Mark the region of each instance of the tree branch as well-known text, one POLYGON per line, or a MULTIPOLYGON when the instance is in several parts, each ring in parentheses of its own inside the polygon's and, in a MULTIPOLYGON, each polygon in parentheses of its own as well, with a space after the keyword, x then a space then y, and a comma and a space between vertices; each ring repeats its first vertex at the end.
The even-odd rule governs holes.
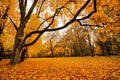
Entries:
POLYGON ((55 31, 66 28, 66 27, 77 20, 78 19, 76 19, 79 14, 90 2, 90 0, 88 0, 77 12, 73 18, 74 19, 71 19, 68 23, 67 22, 64 26, 52 29, 49 29, 45 30, 49 32, 50 31, 55 31))
POLYGON ((43 0, 41 4, 38 12, 37 17, 39 16, 43 5, 46 0, 43 0))
POLYGON ((94 0, 93 4, 94 6, 94 11, 93 11, 86 16, 80 19, 76 19, 80 21, 81 20, 87 19, 92 16, 92 14, 97 12, 96 4, 96 0, 94 0))
POLYGON ((27 0, 25 0, 24 4, 24 8, 26 11, 27 4, 27 0))
POLYGON ((47 29, 46 32, 55 31, 60 30, 65 28, 76 20, 73 19, 71 20, 63 26, 61 27, 56 28, 52 29, 47 29))
POLYGON ((86 24, 82 24, 79 20, 77 21, 80 25, 81 26, 90 26, 101 27, 105 27, 100 25, 96 25, 86 24))
POLYGON ((10 17, 9 16, 10 20, 14 26, 14 27, 18 33, 18 29, 16 25, 10 17))
POLYGON ((25 12, 26 12, 23 2, 24 4, 24 0, 19 0, 19 4, 20 14, 21 16, 20 21, 23 22, 25 16, 25 12))
POLYGON ((31 42, 23 45, 23 47, 25 47, 33 45, 39 38, 43 33, 39 33, 41 34, 37 34, 39 35, 31 42))
POLYGON ((35 7, 38 1, 39 0, 34 0, 34 1, 30 9, 24 19, 24 23, 27 23, 35 7))
POLYGON ((89 4, 91 0, 88 0, 77 12, 74 17, 76 19, 78 15, 79 15, 82 10, 84 10, 85 7, 89 4))
POLYGON ((70 9, 66 7, 63 8, 67 9, 74 17, 74 15, 70 9))

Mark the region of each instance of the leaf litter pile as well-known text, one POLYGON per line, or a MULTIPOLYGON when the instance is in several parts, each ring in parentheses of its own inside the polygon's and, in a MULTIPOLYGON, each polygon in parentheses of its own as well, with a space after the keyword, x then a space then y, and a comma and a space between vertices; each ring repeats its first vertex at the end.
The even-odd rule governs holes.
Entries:
POLYGON ((74 57, 70 58, 66 57, 62 58, 29 58, 27 59, 23 62, 19 64, 12 66, 13 65, 9 65, 9 60, 7 59, 6 61, 5 59, 1 61, 0 62, 0 80, 120 80, 120 56, 101 57, 94 56, 96 57, 74 57))

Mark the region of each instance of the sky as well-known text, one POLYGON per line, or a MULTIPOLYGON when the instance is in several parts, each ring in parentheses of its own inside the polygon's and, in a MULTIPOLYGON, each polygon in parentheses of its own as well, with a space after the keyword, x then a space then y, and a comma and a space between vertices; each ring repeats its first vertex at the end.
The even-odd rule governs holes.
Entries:
MULTIPOLYGON (((32 4, 34 0, 28 0, 27 5, 27 13, 28 11, 32 5, 32 4)), ((34 14, 36 10, 36 7, 33 12, 34 14)))

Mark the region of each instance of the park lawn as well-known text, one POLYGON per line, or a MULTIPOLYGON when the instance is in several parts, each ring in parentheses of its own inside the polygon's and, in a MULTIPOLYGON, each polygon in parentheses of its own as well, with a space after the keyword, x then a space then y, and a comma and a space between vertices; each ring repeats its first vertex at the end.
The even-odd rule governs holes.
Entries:
POLYGON ((29 58, 27 59, 23 62, 19 64, 12 66, 13 65, 9 65, 9 59, 5 60, 4 58, 1 62, 0 60, 0 80, 120 80, 120 56, 114 56, 106 57, 100 56, 96 56, 94 57, 71 57, 53 58, 29 58))

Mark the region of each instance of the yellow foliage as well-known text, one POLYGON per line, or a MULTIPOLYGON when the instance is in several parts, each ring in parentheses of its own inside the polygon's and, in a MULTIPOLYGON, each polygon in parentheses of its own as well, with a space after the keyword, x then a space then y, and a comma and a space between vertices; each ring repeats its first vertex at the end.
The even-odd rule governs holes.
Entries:
POLYGON ((57 48, 55 48, 55 53, 64 53, 64 49, 61 47, 57 48))
POLYGON ((70 25, 74 27, 79 26, 79 23, 78 22, 75 22, 70 25))
MULTIPOLYGON (((44 46, 41 41, 41 37, 36 43, 31 46, 28 47, 28 50, 29 56, 35 55, 41 51, 39 50, 44 50, 44 46)), ((28 41, 31 42, 33 40, 28 41)))
POLYGON ((84 32, 84 35, 87 36, 89 35, 89 32, 85 31, 87 32, 84 32))
POLYGON ((51 28, 54 28, 58 26, 58 20, 55 19, 52 25, 51 24, 51 28))
POLYGON ((36 17, 38 16, 36 14, 32 14, 28 23, 27 24, 25 29, 24 30, 25 34, 27 34, 32 31, 34 31, 38 29, 40 23, 40 19, 36 17))
POLYGON ((50 3, 52 7, 52 11, 54 11, 55 13, 57 6, 57 5, 54 0, 50 0, 50 3))
POLYGON ((5 26, 4 30, 3 28, 3 35, 1 36, 0 37, 3 44, 4 49, 11 49, 12 51, 13 48, 14 40, 16 32, 12 24, 13 23, 10 23, 8 28, 8 26, 5 26))
POLYGON ((105 42, 107 39, 108 38, 104 35, 100 35, 99 39, 101 40, 99 41, 105 42))
POLYGON ((96 46, 95 49, 95 53, 97 54, 101 54, 102 52, 100 46, 96 46))
POLYGON ((63 0, 65 1, 61 0, 58 0, 59 6, 62 6, 66 4, 64 3, 66 3, 70 0, 63 0))

